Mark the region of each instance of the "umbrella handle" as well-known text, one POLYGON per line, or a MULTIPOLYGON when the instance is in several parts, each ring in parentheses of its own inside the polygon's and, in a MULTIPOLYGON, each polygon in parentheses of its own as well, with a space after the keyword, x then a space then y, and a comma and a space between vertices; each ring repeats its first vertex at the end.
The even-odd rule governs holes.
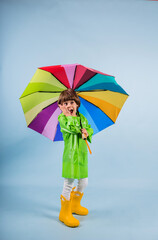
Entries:
POLYGON ((83 133, 82 135, 82 139, 85 140, 86 143, 90 154, 92 154, 91 150, 87 141, 86 135, 83 133))
POLYGON ((86 143, 90 154, 92 154, 91 150, 87 141, 86 139, 85 141, 86 143))

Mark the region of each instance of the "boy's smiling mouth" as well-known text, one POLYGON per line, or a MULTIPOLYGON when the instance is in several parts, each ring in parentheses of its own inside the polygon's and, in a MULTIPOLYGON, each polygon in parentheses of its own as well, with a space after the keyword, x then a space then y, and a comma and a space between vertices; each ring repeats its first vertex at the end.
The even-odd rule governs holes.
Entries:
POLYGON ((72 115, 74 111, 74 109, 69 109, 70 114, 72 115))

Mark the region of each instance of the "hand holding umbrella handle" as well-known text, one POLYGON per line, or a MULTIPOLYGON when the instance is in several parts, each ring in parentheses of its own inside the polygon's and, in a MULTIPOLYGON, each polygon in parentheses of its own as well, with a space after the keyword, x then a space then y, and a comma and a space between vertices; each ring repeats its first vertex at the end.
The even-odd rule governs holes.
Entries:
POLYGON ((85 140, 86 143, 90 154, 92 154, 91 150, 87 141, 86 135, 83 133, 82 135, 82 139, 85 140))
POLYGON ((88 138, 86 136, 83 132, 82 134, 82 139, 85 140, 88 138))

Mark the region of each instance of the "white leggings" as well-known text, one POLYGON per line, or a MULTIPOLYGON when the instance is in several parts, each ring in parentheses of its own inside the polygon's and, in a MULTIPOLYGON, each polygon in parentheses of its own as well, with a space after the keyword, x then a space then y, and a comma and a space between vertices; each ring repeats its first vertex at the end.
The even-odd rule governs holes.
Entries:
MULTIPOLYGON (((67 200, 70 200, 70 194, 74 185, 74 180, 76 179, 66 178, 64 180, 64 184, 62 194, 67 200)), ((75 191, 78 191, 82 193, 87 185, 88 185, 88 178, 81 178, 83 179, 79 179, 75 191)))

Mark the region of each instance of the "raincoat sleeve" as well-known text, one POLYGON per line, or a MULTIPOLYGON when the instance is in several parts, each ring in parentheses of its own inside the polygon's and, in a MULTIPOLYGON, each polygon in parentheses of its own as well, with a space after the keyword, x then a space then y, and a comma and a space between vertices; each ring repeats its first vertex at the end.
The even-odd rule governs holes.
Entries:
POLYGON ((82 123, 83 129, 84 127, 87 131, 89 136, 88 135, 87 140, 91 143, 92 140, 93 130, 89 124, 87 119, 82 115, 83 120, 82 118, 82 123))
POLYGON ((69 116, 66 117, 64 114, 60 114, 62 115, 59 115, 58 120, 60 124, 61 132, 64 132, 72 134, 78 134, 80 133, 81 135, 80 119, 79 117, 69 116))

